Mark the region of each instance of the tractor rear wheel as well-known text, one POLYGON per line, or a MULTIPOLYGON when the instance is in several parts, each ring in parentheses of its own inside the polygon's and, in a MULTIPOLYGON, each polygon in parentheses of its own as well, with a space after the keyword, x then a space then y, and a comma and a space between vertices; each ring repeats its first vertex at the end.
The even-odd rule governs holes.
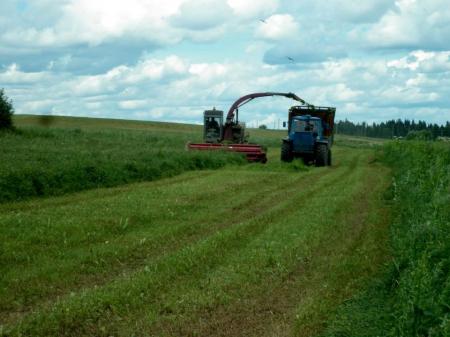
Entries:
POLYGON ((282 144, 281 151, 281 161, 288 162, 292 162, 293 158, 293 152, 292 154, 291 144, 287 142, 283 142, 282 144))
POLYGON ((315 164, 317 167, 326 166, 328 165, 328 156, 329 151, 327 145, 323 144, 319 144, 316 149, 316 154, 315 152, 316 157, 315 160, 315 164))
POLYGON ((332 164, 332 155, 331 150, 328 150, 328 166, 331 166, 332 164))

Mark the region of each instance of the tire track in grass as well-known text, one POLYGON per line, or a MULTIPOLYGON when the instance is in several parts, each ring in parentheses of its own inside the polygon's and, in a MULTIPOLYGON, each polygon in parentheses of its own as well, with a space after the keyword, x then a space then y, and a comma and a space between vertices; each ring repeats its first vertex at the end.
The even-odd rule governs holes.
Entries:
MULTIPOLYGON (((289 270, 275 278, 270 277, 266 282, 262 282, 255 290, 230 305, 220 305, 215 308, 195 314, 190 320, 177 325, 168 335, 175 336, 313 336, 321 330, 331 309, 354 292, 361 280, 375 272, 386 256, 386 251, 379 251, 381 242, 385 242, 387 225, 386 210, 381 209, 380 195, 387 186, 387 170, 369 168, 363 172, 364 183, 351 194, 355 201, 350 204, 350 209, 344 212, 338 212, 333 220, 335 225, 329 226, 330 234, 324 236, 320 242, 312 247, 309 255, 298 264, 293 264, 289 270), (368 266, 362 265, 367 256, 371 256, 373 262, 368 266), (361 275, 355 275, 352 263, 357 265, 361 275), (374 199, 368 207, 367 203, 368 191, 374 199), (359 262, 353 261, 356 250, 360 258, 359 262), (335 273, 336 276, 329 277, 330 273, 335 273), (320 302, 327 302, 327 306, 320 302)), ((358 176, 348 178, 347 183, 358 179, 358 176)))
MULTIPOLYGON (((217 302, 217 309, 213 303, 209 303, 204 307, 199 309, 196 313, 192 314, 181 311, 177 313, 170 312, 166 318, 162 317, 156 328, 153 329, 151 335, 158 336, 225 336, 246 335, 251 336, 258 331, 249 329, 249 327, 255 328, 258 324, 262 325, 265 319, 270 318, 259 316, 260 320, 255 320, 253 316, 258 316, 254 311, 260 304, 263 308, 264 300, 258 297, 255 301, 251 298, 246 302, 237 302, 236 305, 226 306, 217 302), (181 317, 188 316, 184 319, 178 319, 177 314, 181 317), (250 303, 254 304, 257 302, 257 306, 247 305, 250 303)), ((282 209, 286 210, 297 209, 296 205, 310 204, 309 197, 314 196, 318 198, 329 193, 323 186, 334 186, 335 184, 348 185, 350 181, 356 178, 349 173, 355 170, 357 160, 352 160, 347 168, 335 176, 331 177, 331 180, 321 182, 313 189, 304 194, 296 196, 294 199, 287 202, 287 206, 282 209)), ((277 226, 284 227, 284 225, 279 223, 279 219, 275 219, 268 228, 277 226)), ((200 297, 202 291, 207 291, 209 286, 208 281, 196 296, 200 297)), ((274 297, 269 296, 271 289, 265 289, 264 295, 274 300, 274 297)), ((269 278, 268 282, 258 285, 264 289, 264 285, 266 285, 272 281, 278 282, 269 278)), ((190 303, 187 308, 197 308, 199 303, 195 304, 190 303)), ((238 265, 239 261, 232 261, 230 265, 238 265)), ((347 200, 341 200, 341 206, 349 201, 347 200)), ((241 255, 244 253, 236 252, 235 255, 241 255)), ((269 309, 267 313, 274 315, 269 309)), ((242 291, 234 289, 229 291, 242 291)), ((287 201, 292 196, 287 196, 287 201)), ((304 210, 308 210, 308 206, 306 206, 304 210)), ((292 250, 288 254, 293 254, 292 250)), ((279 297, 279 292, 275 299, 279 297)), ((146 330, 147 326, 141 332, 146 330)), ((283 216, 287 215, 283 212, 283 216)), ((188 288, 185 292, 189 292, 188 288)))
MULTIPOLYGON (((297 194, 300 199, 297 198, 295 201, 283 202, 284 198, 276 200, 274 205, 271 211, 249 222, 260 220, 264 223, 265 228, 269 227, 275 220, 295 203, 307 200, 309 194, 313 194, 323 190, 323 187, 327 185, 332 184, 340 180, 345 176, 348 175, 347 169, 343 172, 339 172, 339 175, 330 177, 330 180, 325 181, 325 179, 319 181, 321 182, 316 186, 309 185, 309 188, 301 194, 297 189, 297 194)), ((164 315, 164 313, 172 314, 172 309, 167 309, 163 306, 158 313, 164 315)), ((239 250, 233 251, 229 251, 229 250, 223 253, 223 258, 235 254, 239 250)), ((118 335, 125 335, 134 334, 136 331, 118 331, 118 335)), ((158 330, 151 335, 162 336, 161 331, 158 330)), ((148 334, 148 331, 143 330, 138 332, 138 335, 143 334, 148 334)), ((253 241, 259 235, 255 233, 249 242, 253 241)), ((162 297, 161 302, 170 295, 166 294, 162 297)), ((219 268, 222 264, 219 263, 215 268, 219 268)), ((178 282, 171 286, 177 287, 178 282)), ((246 245, 242 246, 246 248, 246 245)), ((185 282, 191 285, 191 283, 185 282)), ((186 289, 187 292, 190 289, 186 289)))
MULTIPOLYGON (((102 256, 103 263, 108 264, 107 268, 108 276, 101 273, 97 275, 86 275, 86 278, 80 281, 72 280, 76 283, 64 292, 48 289, 49 293, 53 293, 53 300, 59 296, 63 296, 65 292, 73 291, 93 284, 100 286, 110 281, 114 278, 124 273, 124 268, 127 274, 138 268, 149 258, 156 257, 169 249, 176 249, 210 234, 219 229, 225 227, 226 223, 221 223, 218 221, 230 212, 226 209, 215 219, 207 219, 218 223, 209 224, 205 222, 204 226, 195 226, 193 231, 193 221, 184 223, 180 227, 175 227, 171 230, 163 233, 156 238, 148 240, 145 245, 138 244, 134 246, 129 247, 128 256, 123 251, 119 255, 121 260, 114 262, 108 260, 108 256, 102 256)), ((255 181, 250 181, 245 187, 255 190, 244 203, 253 201, 256 208, 259 202, 254 202, 256 195, 261 192, 253 187, 258 186, 267 187, 263 184, 265 177, 255 181)), ((2 314, 2 322, 5 323, 7 314, 17 318, 29 311, 36 308, 30 305, 29 309, 18 312, 14 312, 8 307, 4 316, 2 314)), ((231 202, 232 196, 224 197, 224 201, 236 209, 242 209, 245 214, 246 211, 245 207, 239 207, 240 203, 235 205, 231 202)), ((138 237, 146 236, 147 229, 137 233, 131 233, 138 237)), ((58 263, 51 260, 41 262, 49 265, 58 263)), ((272 192, 273 187, 269 186, 263 190, 268 193, 272 192)), ((79 266, 80 261, 76 261, 78 265, 69 266, 70 271, 79 266)), ((24 280, 24 287, 29 288, 28 284, 30 280, 24 280)), ((67 276, 61 275, 64 283, 68 281, 67 276)), ((119 244, 124 241, 124 237, 116 240, 119 244)), ((84 247, 80 247, 80 254, 87 249, 84 247)), ((239 217, 246 217, 242 213, 239 217)), ((49 298, 44 301, 48 304, 49 298)), ((17 296, 17 293, 11 294, 12 295, 17 296)), ((78 271, 82 272, 84 268, 78 271)), ((89 258, 89 254, 85 257, 89 258)), ((79 277, 78 273, 75 277, 79 277)), ((41 294, 45 296, 49 294, 41 294)), ((90 249, 95 249, 95 246, 90 249)))
MULTIPOLYGON (((115 316, 115 310, 112 310, 110 300, 123 304, 114 307, 125 311, 138 308, 142 304, 141 291, 148 294, 149 288, 157 287, 165 282, 157 281, 158 278, 169 278, 165 281, 171 281, 172 287, 174 278, 181 277, 178 268, 182 270, 181 276, 191 278, 197 274, 193 273, 194 268, 196 273, 202 275, 207 271, 209 265, 213 266, 220 262, 223 256, 215 251, 217 247, 226 248, 232 245, 222 253, 231 254, 236 247, 245 246, 246 242, 269 225, 274 216, 278 216, 284 209, 279 210, 280 206, 276 204, 274 208, 250 221, 250 223, 239 223, 232 227, 222 231, 192 246, 187 247, 169 256, 165 256, 151 264, 150 271, 163 269, 167 272, 154 272, 153 279, 146 271, 140 272, 125 280, 119 280, 101 289, 87 291, 72 299, 67 299, 56 304, 51 310, 38 313, 27 318, 18 326, 16 332, 21 331, 26 334, 34 331, 34 335, 55 333, 68 335, 91 334, 90 329, 100 328, 95 322, 106 318, 111 319, 110 315, 120 319, 120 315, 115 316), (191 256, 188 260, 189 270, 183 267, 186 263, 180 263, 180 256, 184 256, 188 252, 191 256), (86 320, 94 323, 89 329, 89 324, 81 326, 86 320), (126 289, 134 290, 132 294, 127 294, 126 289), (73 313, 66 316, 66 309, 73 313), (207 249, 208 253, 203 254, 202 249, 207 249), (130 304, 134 301, 138 302, 134 305, 130 304), (143 281, 142 287, 137 286, 143 281), (200 263, 202 258, 206 263, 200 263), (73 325, 74 320, 77 324, 73 325)), ((304 191, 305 196, 315 188, 320 189, 321 185, 304 191)), ((153 295, 166 289, 164 287, 157 292, 155 288, 151 293, 153 295)), ((324 179, 319 179, 322 184, 329 183, 324 179)))
MULTIPOLYGON (((95 274, 83 275, 83 268, 79 270, 79 264, 69 269, 77 268, 80 273, 75 274, 76 279, 71 279, 66 275, 60 275, 61 280, 66 286, 70 281, 70 287, 66 289, 59 289, 57 283, 46 289, 47 293, 41 293, 40 297, 43 301, 30 302, 26 308, 22 307, 20 311, 16 311, 6 308, 2 320, 3 324, 10 324, 18 320, 33 310, 49 306, 60 297, 70 292, 73 297, 74 291, 93 286, 101 286, 118 277, 122 277, 140 268, 150 258, 156 258, 168 250, 172 251, 180 248, 189 243, 195 242, 217 231, 249 218, 256 213, 269 207, 281 194, 295 192, 296 187, 287 188, 294 185, 307 178, 326 175, 328 171, 313 171, 309 174, 303 174, 284 184, 278 184, 274 186, 267 184, 272 178, 263 175, 257 179, 250 180, 243 188, 253 192, 245 199, 233 205, 233 196, 220 200, 230 205, 216 220, 201 227, 195 226, 196 230, 192 231, 193 222, 187 222, 174 230, 147 242, 146 245, 128 247, 128 255, 124 252, 111 256, 108 260, 108 256, 102 256, 103 262, 106 266, 107 274, 98 272, 95 274), (235 219, 229 219, 225 216, 231 212, 236 215, 235 219), (110 261, 119 255, 116 261, 110 261), (227 220, 218 221, 223 218, 227 220)), ((137 236, 145 234, 145 230, 141 233, 133 233, 137 236)), ((45 263, 50 265, 55 263, 50 260, 45 263)), ((118 243, 123 242, 123 238, 119 238, 118 243)), ((86 249, 82 247, 80 253, 86 249)), ((29 291, 29 286, 24 285, 29 291)), ((218 193, 214 192, 214 194, 223 195, 218 193)))

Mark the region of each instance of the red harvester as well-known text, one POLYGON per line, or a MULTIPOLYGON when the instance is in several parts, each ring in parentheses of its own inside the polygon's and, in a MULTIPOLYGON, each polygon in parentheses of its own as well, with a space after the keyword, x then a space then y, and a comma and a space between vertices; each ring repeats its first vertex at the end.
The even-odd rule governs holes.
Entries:
POLYGON ((225 123, 223 123, 223 111, 214 109, 204 111, 204 124, 203 133, 204 143, 188 143, 187 146, 189 150, 223 150, 244 153, 248 161, 265 163, 267 160, 266 153, 262 146, 257 144, 249 144, 246 139, 245 132, 245 125, 238 120, 239 108, 243 105, 258 97, 275 96, 282 96, 296 100, 304 104, 308 104, 303 100, 292 93, 265 92, 263 93, 255 93, 243 96, 233 103, 228 112, 225 123))

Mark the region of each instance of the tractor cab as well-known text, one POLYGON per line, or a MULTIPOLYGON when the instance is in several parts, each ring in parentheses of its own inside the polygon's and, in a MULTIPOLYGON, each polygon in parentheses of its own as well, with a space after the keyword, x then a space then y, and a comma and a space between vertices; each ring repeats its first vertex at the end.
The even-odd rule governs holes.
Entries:
POLYGON ((322 120, 317 117, 313 117, 309 115, 304 115, 300 116, 296 116, 292 118, 290 127, 289 138, 292 142, 293 148, 296 152, 309 153, 314 153, 315 147, 316 142, 323 139, 323 129, 322 120))
POLYGON ((205 143, 218 143, 221 141, 223 134, 223 111, 217 110, 214 107, 212 110, 208 110, 204 111, 204 128, 203 137, 205 143))
POLYGON ((289 111, 288 136, 282 140, 281 155, 281 161, 289 162, 296 158, 301 158, 307 164, 314 162, 316 166, 324 166, 331 165, 331 147, 333 143, 333 131, 336 108, 332 107, 321 107, 303 104, 305 105, 291 107, 289 111))

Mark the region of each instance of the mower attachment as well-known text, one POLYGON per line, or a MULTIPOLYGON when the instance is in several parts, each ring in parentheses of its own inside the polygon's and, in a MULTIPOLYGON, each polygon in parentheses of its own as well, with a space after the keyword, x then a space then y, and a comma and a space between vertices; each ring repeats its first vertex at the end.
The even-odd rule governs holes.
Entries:
POLYGON ((260 145, 252 144, 231 144, 209 143, 188 143, 186 147, 190 150, 221 150, 225 151, 236 152, 245 154, 248 161, 251 162, 257 162, 266 163, 267 161, 266 153, 265 152, 260 145))

